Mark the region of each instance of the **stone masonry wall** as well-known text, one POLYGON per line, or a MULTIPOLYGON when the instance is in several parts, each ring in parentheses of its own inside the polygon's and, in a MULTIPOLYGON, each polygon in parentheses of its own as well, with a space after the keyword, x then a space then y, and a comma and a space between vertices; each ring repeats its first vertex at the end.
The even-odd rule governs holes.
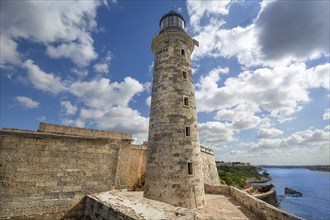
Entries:
POLYGON ((127 215, 120 210, 114 208, 106 204, 105 204, 98 200, 90 196, 87 196, 85 206, 83 217, 80 219, 84 220, 105 219, 111 219, 130 220, 134 220, 137 219, 127 215))
POLYGON ((40 123, 39 125, 38 132, 50 133, 55 134, 76 135, 78 136, 93 137, 119 139, 132 139, 132 135, 123 133, 105 131, 101 130, 92 129, 80 128, 76 127, 64 126, 52 124, 40 123))
POLYGON ((153 39, 152 48, 155 56, 149 126, 148 145, 148 154, 144 195, 147 198, 156 200, 178 206, 190 208, 200 207, 204 206, 205 201, 202 169, 202 165, 198 131, 197 130, 197 117, 195 106, 194 86, 191 67, 191 56, 194 46, 192 38, 184 32, 176 31, 172 32, 163 32, 153 39))
POLYGON ((254 213, 266 220, 272 220, 276 219, 283 220, 302 220, 302 219, 298 217, 283 211, 251 195, 246 192, 231 186, 230 187, 230 193, 232 197, 241 203, 247 208, 254 213))
POLYGON ((220 181, 216 165, 214 155, 214 153, 212 149, 206 148, 202 146, 201 147, 201 151, 202 165, 202 169, 204 177, 204 184, 206 184, 214 186, 220 185, 220 181))
MULTIPOLYGON (((85 203, 85 195, 113 189, 127 189, 139 190, 143 188, 147 154, 147 144, 139 145, 131 145, 131 135, 101 131, 101 138, 97 130, 77 128, 54 125, 44 124, 39 127, 38 132, 15 129, 3 129, 0 134, 0 219, 9 217, 22 219, 26 218, 41 219, 78 218, 82 213, 82 209, 85 203), (117 134, 116 138, 105 138, 107 134, 117 134)), ((201 153, 204 165, 204 178, 210 180, 209 166, 214 160, 214 156, 210 154, 211 150, 203 147, 201 153)))
POLYGON ((129 152, 132 139, 105 138, 100 138, 53 134, 42 132, 33 132, 14 130, 5 130, 0 132, 0 219, 11 217, 16 218, 50 219, 69 218, 77 218, 82 215, 82 209, 84 205, 84 197, 88 194, 105 191, 115 188, 127 188, 129 160, 129 152))
POLYGON ((230 187, 227 185, 220 185, 214 186, 206 184, 204 184, 205 193, 208 194, 213 194, 226 195, 230 195, 230 187))
POLYGON ((145 172, 146 166, 147 150, 147 146, 145 145, 134 145, 131 147, 130 154, 130 161, 129 174, 128 189, 133 190, 138 190, 143 189, 145 172))
POLYGON ((263 219, 268 220, 303 220, 298 217, 283 211, 251 195, 244 191, 232 186, 225 185, 213 186, 205 184, 205 192, 209 194, 213 194, 228 195, 230 196, 239 202, 252 212, 257 215, 263 219))
POLYGON ((130 160, 130 156, 131 140, 122 141, 122 142, 117 152, 117 158, 113 161, 116 161, 115 167, 116 167, 114 188, 117 189, 126 189, 128 188, 129 174, 130 160))

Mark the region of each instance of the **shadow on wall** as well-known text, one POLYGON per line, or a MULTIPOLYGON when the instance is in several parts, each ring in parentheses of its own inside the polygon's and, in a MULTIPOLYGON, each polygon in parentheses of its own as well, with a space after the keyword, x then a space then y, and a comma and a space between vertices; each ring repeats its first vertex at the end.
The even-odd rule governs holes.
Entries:
POLYGON ((144 172, 140 178, 138 178, 138 179, 134 185, 133 186, 129 186, 128 191, 144 191, 145 178, 145 174, 144 172))
POLYGON ((61 219, 62 220, 71 220, 82 219, 84 213, 84 209, 87 196, 86 198, 86 196, 82 199, 66 213, 61 219))

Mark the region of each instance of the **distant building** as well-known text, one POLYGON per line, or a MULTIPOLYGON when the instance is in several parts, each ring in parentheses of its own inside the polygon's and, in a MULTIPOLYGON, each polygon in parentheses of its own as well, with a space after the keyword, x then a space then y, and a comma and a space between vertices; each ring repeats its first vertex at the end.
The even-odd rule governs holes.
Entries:
POLYGON ((228 162, 220 161, 216 161, 216 166, 226 166, 230 167, 237 166, 250 166, 250 163, 238 162, 228 162))

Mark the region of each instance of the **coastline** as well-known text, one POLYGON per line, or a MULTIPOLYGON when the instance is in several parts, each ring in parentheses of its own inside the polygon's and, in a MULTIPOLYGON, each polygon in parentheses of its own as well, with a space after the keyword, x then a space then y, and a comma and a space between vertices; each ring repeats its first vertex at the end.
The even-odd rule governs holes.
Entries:
POLYGON ((271 183, 275 186, 279 201, 279 208, 285 211, 301 217, 305 219, 319 219, 326 220, 330 219, 330 213, 328 212, 329 196, 329 187, 330 185, 329 172, 325 172, 321 170, 316 170, 313 168, 319 169, 323 166, 264 166, 263 169, 266 169, 272 178, 271 183), (285 196, 285 188, 289 188, 301 193, 303 195, 299 197, 293 196, 285 196))
POLYGON ((264 169, 271 168, 277 168, 288 169, 305 168, 314 171, 326 172, 330 172, 330 165, 258 165, 257 167, 264 169))

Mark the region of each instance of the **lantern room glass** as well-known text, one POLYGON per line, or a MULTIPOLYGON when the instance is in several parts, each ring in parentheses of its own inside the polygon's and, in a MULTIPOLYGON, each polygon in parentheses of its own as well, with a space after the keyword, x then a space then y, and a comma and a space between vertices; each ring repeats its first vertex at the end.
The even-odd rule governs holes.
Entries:
POLYGON ((163 19, 161 23, 161 30, 162 30, 168 27, 178 27, 182 29, 184 29, 184 23, 183 19, 177 16, 173 15, 169 16, 163 19))

